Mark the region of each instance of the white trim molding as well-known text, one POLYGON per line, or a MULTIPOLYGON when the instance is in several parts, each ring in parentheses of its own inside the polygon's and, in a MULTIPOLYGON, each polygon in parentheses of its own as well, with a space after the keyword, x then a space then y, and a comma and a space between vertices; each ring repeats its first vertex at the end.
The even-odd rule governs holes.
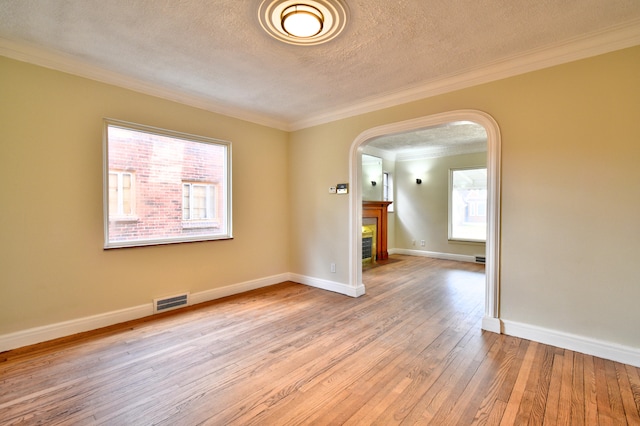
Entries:
POLYGON ((413 256, 434 258, 438 259, 458 261, 465 262, 475 263, 475 256, 436 252, 420 250, 410 249, 395 248, 388 250, 390 254, 396 254, 413 256))
POLYGON ((636 348, 573 334, 508 320, 502 320, 502 333, 508 335, 525 339, 545 344, 610 360, 634 366, 640 368, 640 348, 636 348))
POLYGON ((153 303, 141 305, 119 310, 61 322, 19 331, 7 334, 0 335, 0 352, 18 348, 76 334, 97 329, 104 327, 153 315, 153 303))
POLYGON ((486 314, 482 319, 482 323, 481 328, 486 331, 492 332, 497 334, 501 334, 502 332, 501 322, 500 319, 488 316, 486 314))
POLYGON ((222 287, 191 294, 190 297, 190 303, 191 305, 205 302, 229 296, 238 294, 288 281, 290 281, 290 274, 285 273, 257 279, 222 287))
POLYGON ((352 286, 350 285, 313 277, 296 274, 291 273, 289 280, 298 283, 317 288, 334 292, 353 297, 359 297, 365 293, 364 285, 356 286, 352 286))
POLYGON ((380 126, 366 130, 356 137, 350 147, 349 166, 350 186, 352 190, 349 195, 349 285, 354 288, 362 288, 362 249, 361 244, 362 208, 362 187, 361 182, 362 168, 361 159, 364 146, 371 140, 380 136, 417 130, 457 121, 471 121, 483 126, 487 134, 487 181, 488 185, 487 204, 487 235, 485 253, 486 261, 485 268, 486 278, 485 315, 486 321, 483 321, 483 330, 496 331, 495 322, 489 319, 499 319, 500 246, 501 236, 500 218, 501 188, 501 138, 498 124, 490 115, 482 111, 469 109, 451 111, 380 126))

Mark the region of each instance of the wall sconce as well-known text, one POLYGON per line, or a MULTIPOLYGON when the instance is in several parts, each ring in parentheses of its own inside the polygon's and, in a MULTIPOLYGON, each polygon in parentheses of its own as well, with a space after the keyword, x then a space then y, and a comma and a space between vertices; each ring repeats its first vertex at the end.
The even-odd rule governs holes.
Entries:
POLYGON ((418 178, 416 180, 416 184, 418 184, 418 185, 422 183, 422 179, 418 178))
POLYGON ((377 184, 376 181, 371 181, 371 185, 374 186, 378 185, 377 184))

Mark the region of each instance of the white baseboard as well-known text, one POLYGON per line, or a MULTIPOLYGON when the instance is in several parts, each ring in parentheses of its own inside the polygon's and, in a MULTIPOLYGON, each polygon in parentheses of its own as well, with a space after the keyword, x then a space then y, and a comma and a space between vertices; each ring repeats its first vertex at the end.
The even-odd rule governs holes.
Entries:
POLYGON ((359 297, 365 293, 365 288, 363 284, 361 284, 357 287, 353 287, 349 285, 327 280, 291 273, 289 276, 291 281, 318 288, 354 297, 359 297))
POLYGON ((586 354, 638 367, 640 367, 640 348, 629 347, 606 341, 599 340, 522 323, 515 322, 506 320, 502 320, 502 330, 503 334, 522 338, 586 354))
POLYGON ((283 273, 285 274, 280 274, 236 284, 195 293, 190 295, 190 305, 201 303, 229 296, 272 285, 292 280, 289 273, 283 273))
MULTIPOLYGON (((58 338, 67 336, 153 315, 153 302, 146 304, 62 322, 0 335, 0 352, 35 344, 58 338)), ((272 285, 291 280, 290 274, 286 273, 222 287, 191 294, 189 305, 205 302, 255 289, 272 285)))
POLYGON ((495 333, 500 334, 502 330, 500 318, 497 318, 485 316, 482 320, 482 324, 481 326, 482 330, 483 330, 495 333))
POLYGON ((7 334, 0 335, 0 352, 9 350, 79 333, 96 329, 148 316, 153 314, 153 303, 146 304, 105 313, 52 324, 19 331, 7 334))
POLYGON ((444 253, 410 249, 394 248, 389 250, 389 254, 400 254, 405 255, 427 257, 448 260, 468 262, 475 263, 475 256, 444 253))

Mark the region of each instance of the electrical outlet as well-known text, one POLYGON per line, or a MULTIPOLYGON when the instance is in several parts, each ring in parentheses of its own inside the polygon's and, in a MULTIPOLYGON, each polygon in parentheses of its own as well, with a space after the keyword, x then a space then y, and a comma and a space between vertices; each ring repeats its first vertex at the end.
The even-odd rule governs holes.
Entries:
POLYGON ((412 240, 412 245, 415 246, 416 244, 416 240, 412 240))
POLYGON ((425 247, 425 240, 421 240, 420 245, 423 247, 425 247))
POLYGON ((334 273, 336 272, 336 265, 335 263, 331 263, 330 268, 331 272, 334 273))

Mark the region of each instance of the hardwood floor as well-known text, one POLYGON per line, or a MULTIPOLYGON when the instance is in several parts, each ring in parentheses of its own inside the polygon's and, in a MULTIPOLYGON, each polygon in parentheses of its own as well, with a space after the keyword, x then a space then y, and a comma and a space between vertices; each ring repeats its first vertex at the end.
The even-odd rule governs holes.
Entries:
POLYGON ((0 354, 0 424, 215 425, 283 425, 288 424, 347 425, 392 424, 464 425, 475 424, 506 425, 540 424, 551 425, 640 425, 640 369, 613 362, 512 337, 480 331, 480 323, 483 312, 484 272, 481 265, 405 256, 391 256, 398 261, 364 271, 367 294, 357 299, 293 283, 284 283, 179 311, 0 354))

